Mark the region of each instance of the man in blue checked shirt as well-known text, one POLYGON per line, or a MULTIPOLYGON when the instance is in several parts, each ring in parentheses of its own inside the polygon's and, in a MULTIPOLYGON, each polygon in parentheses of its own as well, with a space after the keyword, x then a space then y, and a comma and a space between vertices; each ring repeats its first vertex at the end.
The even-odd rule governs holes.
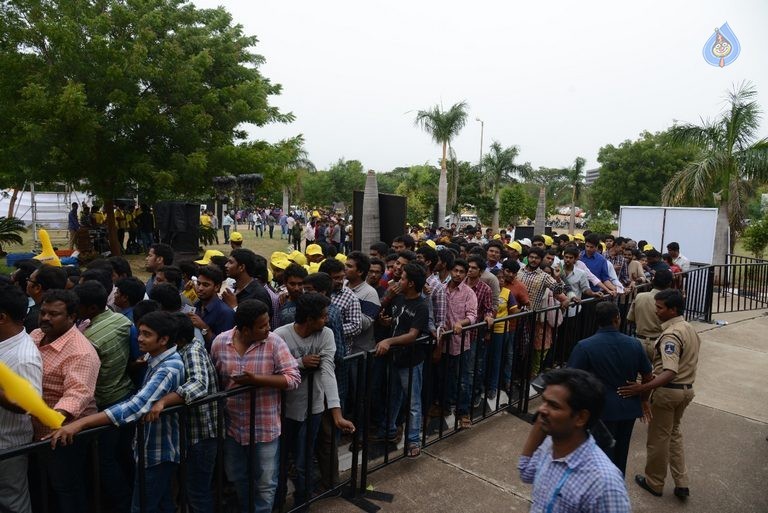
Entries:
MULTIPOLYGON (((75 435, 85 429, 112 424, 119 426, 139 420, 150 411, 154 403, 179 387, 184 380, 184 363, 176 351, 175 342, 177 323, 169 312, 158 312, 147 313, 139 320, 139 348, 148 355, 146 375, 139 391, 129 399, 66 425, 47 436, 53 449, 58 445, 66 446, 72 443, 75 435)), ((174 414, 162 416, 157 422, 144 423, 145 446, 139 449, 134 442, 134 449, 138 462, 138 451, 142 449, 145 459, 145 470, 144 475, 146 495, 145 499, 146 511, 150 513, 170 513, 174 511, 171 481, 180 460, 178 417, 174 414)), ((138 513, 140 509, 139 484, 140 475, 137 469, 134 485, 131 513, 138 513)))
POLYGON ((553 370, 543 376, 545 386, 542 405, 537 409, 537 416, 522 451, 518 464, 521 480, 526 483, 533 483, 533 503, 530 511, 534 513, 629 513, 631 509, 622 474, 596 444, 588 429, 592 423, 599 420, 604 403, 603 386, 599 380, 586 371, 569 368, 553 370))

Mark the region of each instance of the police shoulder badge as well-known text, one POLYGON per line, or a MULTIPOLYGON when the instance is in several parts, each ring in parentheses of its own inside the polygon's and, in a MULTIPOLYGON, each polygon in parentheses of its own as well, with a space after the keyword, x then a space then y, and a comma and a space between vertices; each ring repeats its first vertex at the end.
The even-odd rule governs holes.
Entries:
POLYGON ((671 355, 675 353, 675 344, 672 342, 666 342, 664 346, 664 353, 668 355, 671 355))

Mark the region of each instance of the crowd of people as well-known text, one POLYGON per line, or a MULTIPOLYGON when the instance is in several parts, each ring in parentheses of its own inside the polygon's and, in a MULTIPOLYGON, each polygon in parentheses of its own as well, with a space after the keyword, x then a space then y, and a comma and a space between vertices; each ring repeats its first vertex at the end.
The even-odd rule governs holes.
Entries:
MULTIPOLYGON (((253 509, 270 512, 276 500, 280 444, 284 444, 293 463, 294 499, 298 505, 316 491, 332 488, 338 477, 338 454, 332 450, 336 430, 350 434, 358 428, 350 420, 357 396, 357 367, 345 364, 345 356, 366 352, 373 356, 371 440, 393 444, 404 437, 407 456, 419 457, 425 418, 455 415, 460 430, 472 427, 471 411, 483 397, 493 401, 502 390, 511 395, 514 366, 516 312, 563 308, 554 321, 543 312, 536 326, 568 321, 575 305, 588 296, 610 299, 649 282, 655 289, 638 295, 629 317, 638 325, 632 362, 619 376, 600 376, 601 368, 587 353, 609 354, 584 342, 573 349, 571 365, 591 371, 605 382, 606 425, 618 443, 609 460, 623 473, 632 421, 650 412, 646 397, 653 388, 667 394, 669 405, 653 412, 654 422, 670 422, 654 431, 659 443, 650 449, 642 486, 655 494, 663 487, 668 455, 677 487, 688 494, 678 425, 696 372, 683 369, 697 354, 682 323, 682 299, 675 274, 691 265, 673 242, 664 256, 645 242, 591 233, 512 240, 510 232, 427 230, 416 227, 387 244, 379 241, 361 251, 345 251, 344 222, 340 217, 323 224, 313 219, 299 232, 300 220, 280 232, 297 247, 292 253, 274 252, 268 260, 245 246, 239 231, 226 231, 231 253, 208 250, 199 260, 177 262, 171 246, 154 242, 147 247, 145 283, 134 276, 126 259, 118 256, 93 260, 84 270, 41 265, 37 260, 18 260, 15 272, 0 283, 0 359, 33 384, 48 405, 65 416, 64 426, 53 431, 0 396, 0 450, 43 439, 56 448, 40 458, 14 457, 0 465, 0 505, 13 512, 37 511, 46 492, 60 511, 88 512, 87 445, 77 433, 100 425, 116 426, 98 433, 101 494, 113 511, 139 511, 138 461, 144 461, 146 511, 174 511, 174 475, 183 456, 186 463, 185 498, 192 511, 211 511, 214 461, 221 459, 242 511, 249 511, 249 484, 253 489, 253 509), (255 385, 255 410, 248 394, 233 394, 226 400, 224 454, 217 454, 217 405, 198 401, 245 385, 255 385), (425 394, 424 369, 426 360, 441 370, 434 382, 447 384, 447 389, 425 394), (612 410, 616 388, 639 373, 643 381, 621 389, 631 407, 612 410), (183 418, 162 411, 178 404, 193 405, 183 418), (306 451, 316 452, 321 480, 315 483, 311 460, 306 451), (281 424, 281 392, 285 389, 285 422, 281 424), (50 490, 39 490, 43 473, 50 490), (144 447, 135 445, 141 429, 144 447), (658 313, 661 300, 668 317, 658 313), (429 345, 416 343, 431 336, 429 345)), ((545 459, 550 467, 558 462, 534 454, 535 448, 559 447, 560 425, 551 410, 556 399, 550 399, 546 386, 538 431, 520 463, 526 480, 545 459), (547 446, 541 433, 551 434, 547 446)), ((535 377, 544 370, 552 339, 545 328, 524 334, 534 351, 533 364, 521 371, 535 377)), ((596 312, 602 338, 614 336, 615 310, 596 312)), ((578 429, 590 427, 601 410, 575 402, 572 410, 589 409, 578 429)))

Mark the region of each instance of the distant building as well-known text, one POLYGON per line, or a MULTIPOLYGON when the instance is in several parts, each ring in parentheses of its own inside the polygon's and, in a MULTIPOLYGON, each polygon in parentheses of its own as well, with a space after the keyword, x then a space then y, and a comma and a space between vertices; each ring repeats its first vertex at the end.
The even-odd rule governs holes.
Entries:
POLYGON ((596 168, 585 171, 585 185, 590 186, 596 181, 599 176, 600 172, 600 168, 596 168))

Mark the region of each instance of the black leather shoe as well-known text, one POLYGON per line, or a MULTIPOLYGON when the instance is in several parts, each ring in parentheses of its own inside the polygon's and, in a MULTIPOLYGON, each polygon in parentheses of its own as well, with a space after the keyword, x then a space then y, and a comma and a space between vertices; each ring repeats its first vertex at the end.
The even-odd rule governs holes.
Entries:
POLYGON ((674 495, 680 499, 684 500, 688 498, 690 494, 689 488, 687 487, 675 487, 674 490, 674 495))
POLYGON ((654 491, 646 481, 646 479, 643 475, 637 474, 639 475, 635 475, 635 482, 642 488, 651 494, 657 497, 661 497, 663 492, 658 492, 654 491))

